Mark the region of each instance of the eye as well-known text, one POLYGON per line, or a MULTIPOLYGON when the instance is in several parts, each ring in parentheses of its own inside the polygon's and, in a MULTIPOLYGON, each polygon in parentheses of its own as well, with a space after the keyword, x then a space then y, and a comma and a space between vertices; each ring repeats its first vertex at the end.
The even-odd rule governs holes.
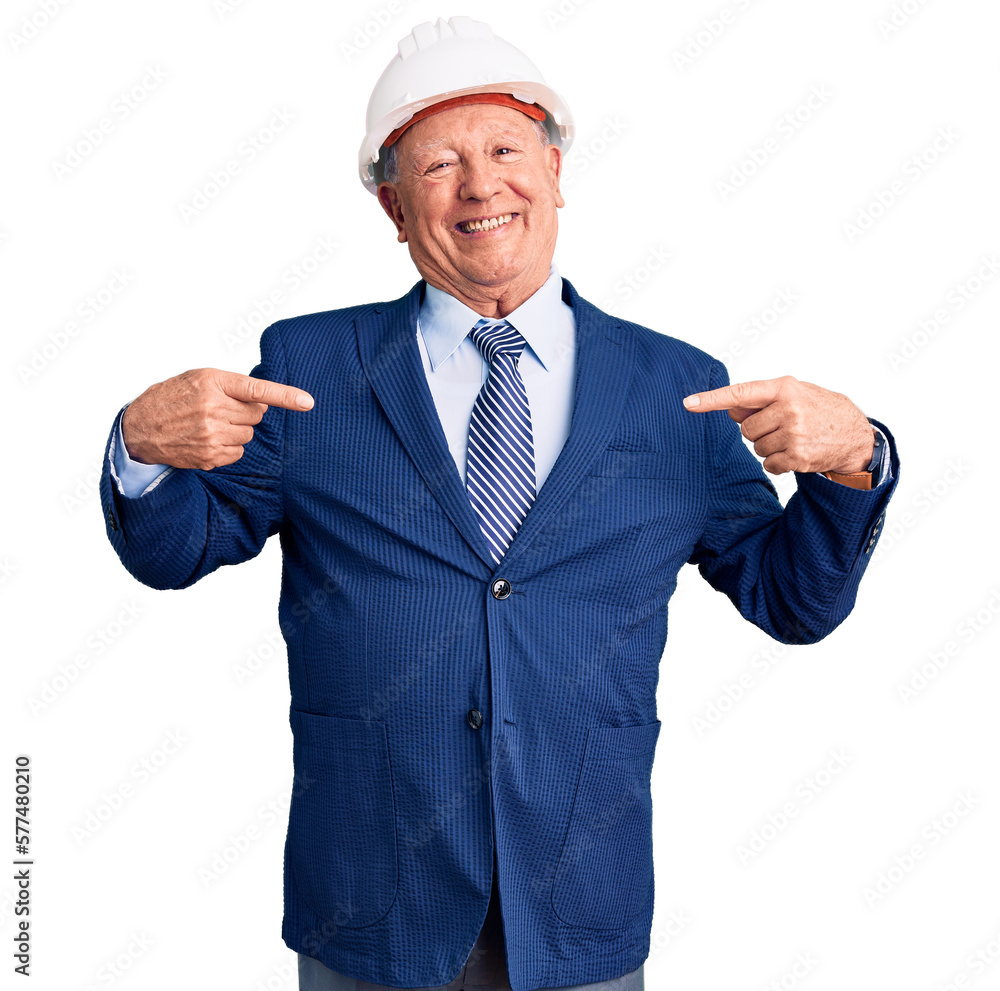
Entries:
POLYGON ((513 149, 506 147, 502 147, 497 150, 496 154, 504 154, 513 153, 513 149))

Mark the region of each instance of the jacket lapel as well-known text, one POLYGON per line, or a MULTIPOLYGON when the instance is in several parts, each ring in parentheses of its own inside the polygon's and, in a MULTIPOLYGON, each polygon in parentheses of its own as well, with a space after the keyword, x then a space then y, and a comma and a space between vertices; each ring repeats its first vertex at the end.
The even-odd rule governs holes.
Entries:
POLYGON ((356 321, 359 352, 364 369, 378 400, 400 440, 431 493, 473 551, 492 572, 493 566, 488 547, 448 446, 425 376, 416 339, 417 320, 424 284, 420 280, 404 298, 388 303, 378 304, 356 321))
POLYGON ((627 334, 621 324, 581 298, 569 281, 563 278, 563 300, 572 307, 576 329, 576 360, 574 396, 569 435, 551 470, 498 567, 500 571, 512 562, 561 507, 583 479, 618 427, 633 372, 634 356, 632 336, 627 334))
POLYGON ((359 352, 364 370, 385 413, 428 488, 468 545, 490 571, 508 566, 567 499, 607 443, 618 424, 632 374, 633 358, 632 341, 620 324, 580 298, 570 283, 563 279, 563 299, 572 307, 576 326, 576 363, 573 407, 569 437, 499 567, 495 566, 448 446, 426 379, 415 335, 424 282, 418 282, 406 296, 392 302, 375 305, 356 321, 359 352))

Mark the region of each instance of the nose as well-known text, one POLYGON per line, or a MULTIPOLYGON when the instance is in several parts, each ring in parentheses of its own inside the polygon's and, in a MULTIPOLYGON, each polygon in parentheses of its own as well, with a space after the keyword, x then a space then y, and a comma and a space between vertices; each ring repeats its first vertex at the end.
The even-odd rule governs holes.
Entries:
POLYGON ((460 194, 463 199, 471 199, 485 201, 491 198, 500 188, 501 182, 497 174, 497 165, 488 156, 477 156, 465 162, 464 174, 460 194))

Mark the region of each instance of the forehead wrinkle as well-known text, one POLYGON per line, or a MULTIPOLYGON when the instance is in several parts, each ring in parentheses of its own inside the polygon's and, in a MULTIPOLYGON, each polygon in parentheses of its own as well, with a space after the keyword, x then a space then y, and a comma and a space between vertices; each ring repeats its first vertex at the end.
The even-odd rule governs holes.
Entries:
POLYGON ((488 141, 499 139, 507 140, 524 138, 529 135, 529 131, 533 130, 527 120, 524 125, 518 126, 509 121, 484 120, 482 124, 457 135, 453 132, 448 134, 440 134, 436 137, 428 137, 418 140, 412 150, 416 152, 425 148, 432 149, 443 144, 456 145, 465 139, 474 143, 478 140, 488 141))
POLYGON ((492 136, 496 140, 512 140, 517 141, 522 139, 526 139, 531 136, 531 132, 530 128, 525 130, 511 128, 510 126, 505 126, 495 131, 492 136))

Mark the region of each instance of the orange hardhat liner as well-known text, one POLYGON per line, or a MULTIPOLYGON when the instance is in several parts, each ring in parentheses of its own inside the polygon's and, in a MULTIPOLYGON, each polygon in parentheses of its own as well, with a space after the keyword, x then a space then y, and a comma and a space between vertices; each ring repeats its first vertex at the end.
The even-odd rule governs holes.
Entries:
POLYGON ((456 97, 439 102, 418 111, 407 121, 391 132, 382 143, 387 148, 394 144, 408 127, 429 116, 458 106, 470 104, 491 104, 508 107, 517 110, 538 121, 544 121, 546 114, 544 110, 536 104, 528 104, 507 94, 497 93, 476 93, 456 97))

